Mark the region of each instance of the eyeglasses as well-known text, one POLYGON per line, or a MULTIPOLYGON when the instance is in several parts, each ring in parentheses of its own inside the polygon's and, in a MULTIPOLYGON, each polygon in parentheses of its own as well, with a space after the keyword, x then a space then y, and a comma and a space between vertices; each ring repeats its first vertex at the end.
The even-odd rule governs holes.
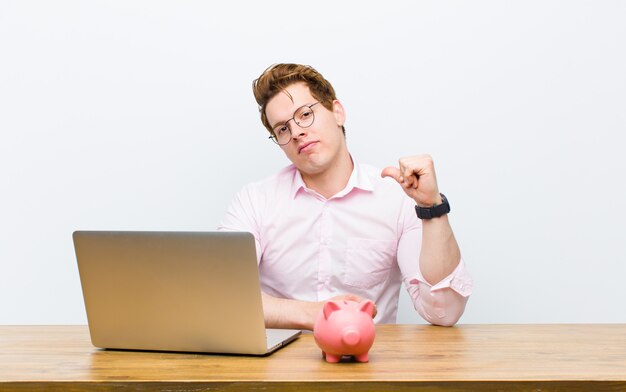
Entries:
POLYGON ((297 109, 294 113, 293 117, 282 124, 277 125, 273 130, 273 135, 269 137, 272 141, 281 146, 288 144, 292 138, 292 128, 288 125, 289 121, 293 120, 295 124, 302 128, 306 128, 312 125, 314 121, 314 114, 312 107, 318 104, 320 102, 316 102, 309 105, 305 105, 297 109))

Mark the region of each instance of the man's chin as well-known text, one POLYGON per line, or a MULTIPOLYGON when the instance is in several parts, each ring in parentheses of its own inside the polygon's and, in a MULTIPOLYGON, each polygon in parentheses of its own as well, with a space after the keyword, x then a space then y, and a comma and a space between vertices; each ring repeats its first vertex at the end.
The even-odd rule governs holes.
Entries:
POLYGON ((294 164, 299 171, 303 175, 313 176, 321 174, 325 169, 325 165, 321 164, 321 162, 308 161, 306 162, 294 162, 294 164))

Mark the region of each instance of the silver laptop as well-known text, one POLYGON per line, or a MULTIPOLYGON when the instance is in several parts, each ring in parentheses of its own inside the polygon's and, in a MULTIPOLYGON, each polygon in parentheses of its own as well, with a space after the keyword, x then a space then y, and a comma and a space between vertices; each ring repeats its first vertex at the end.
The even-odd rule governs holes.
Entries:
POLYGON ((92 344, 99 348, 121 349, 266 355, 294 340, 302 332, 298 330, 271 330, 265 328, 254 237, 250 233, 236 232, 133 232, 75 231, 73 237, 92 344))

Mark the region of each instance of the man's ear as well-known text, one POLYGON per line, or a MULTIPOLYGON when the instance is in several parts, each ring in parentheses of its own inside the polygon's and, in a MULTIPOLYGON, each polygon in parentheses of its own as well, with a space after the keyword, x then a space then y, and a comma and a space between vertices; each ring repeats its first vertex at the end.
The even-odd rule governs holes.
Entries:
POLYGON ((343 106, 339 100, 335 99, 333 102, 333 114, 335 117, 338 126, 340 127, 344 125, 346 116, 345 115, 345 111, 343 106))

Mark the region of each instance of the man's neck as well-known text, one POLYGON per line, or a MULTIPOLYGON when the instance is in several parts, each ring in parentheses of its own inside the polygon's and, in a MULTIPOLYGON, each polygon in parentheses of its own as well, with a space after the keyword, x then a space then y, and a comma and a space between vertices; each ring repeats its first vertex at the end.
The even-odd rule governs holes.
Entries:
POLYGON ((315 191, 327 199, 330 198, 345 188, 349 180, 353 170, 354 165, 350 156, 346 149, 337 160, 324 172, 317 174, 306 174, 301 172, 302 179, 308 188, 315 191))

